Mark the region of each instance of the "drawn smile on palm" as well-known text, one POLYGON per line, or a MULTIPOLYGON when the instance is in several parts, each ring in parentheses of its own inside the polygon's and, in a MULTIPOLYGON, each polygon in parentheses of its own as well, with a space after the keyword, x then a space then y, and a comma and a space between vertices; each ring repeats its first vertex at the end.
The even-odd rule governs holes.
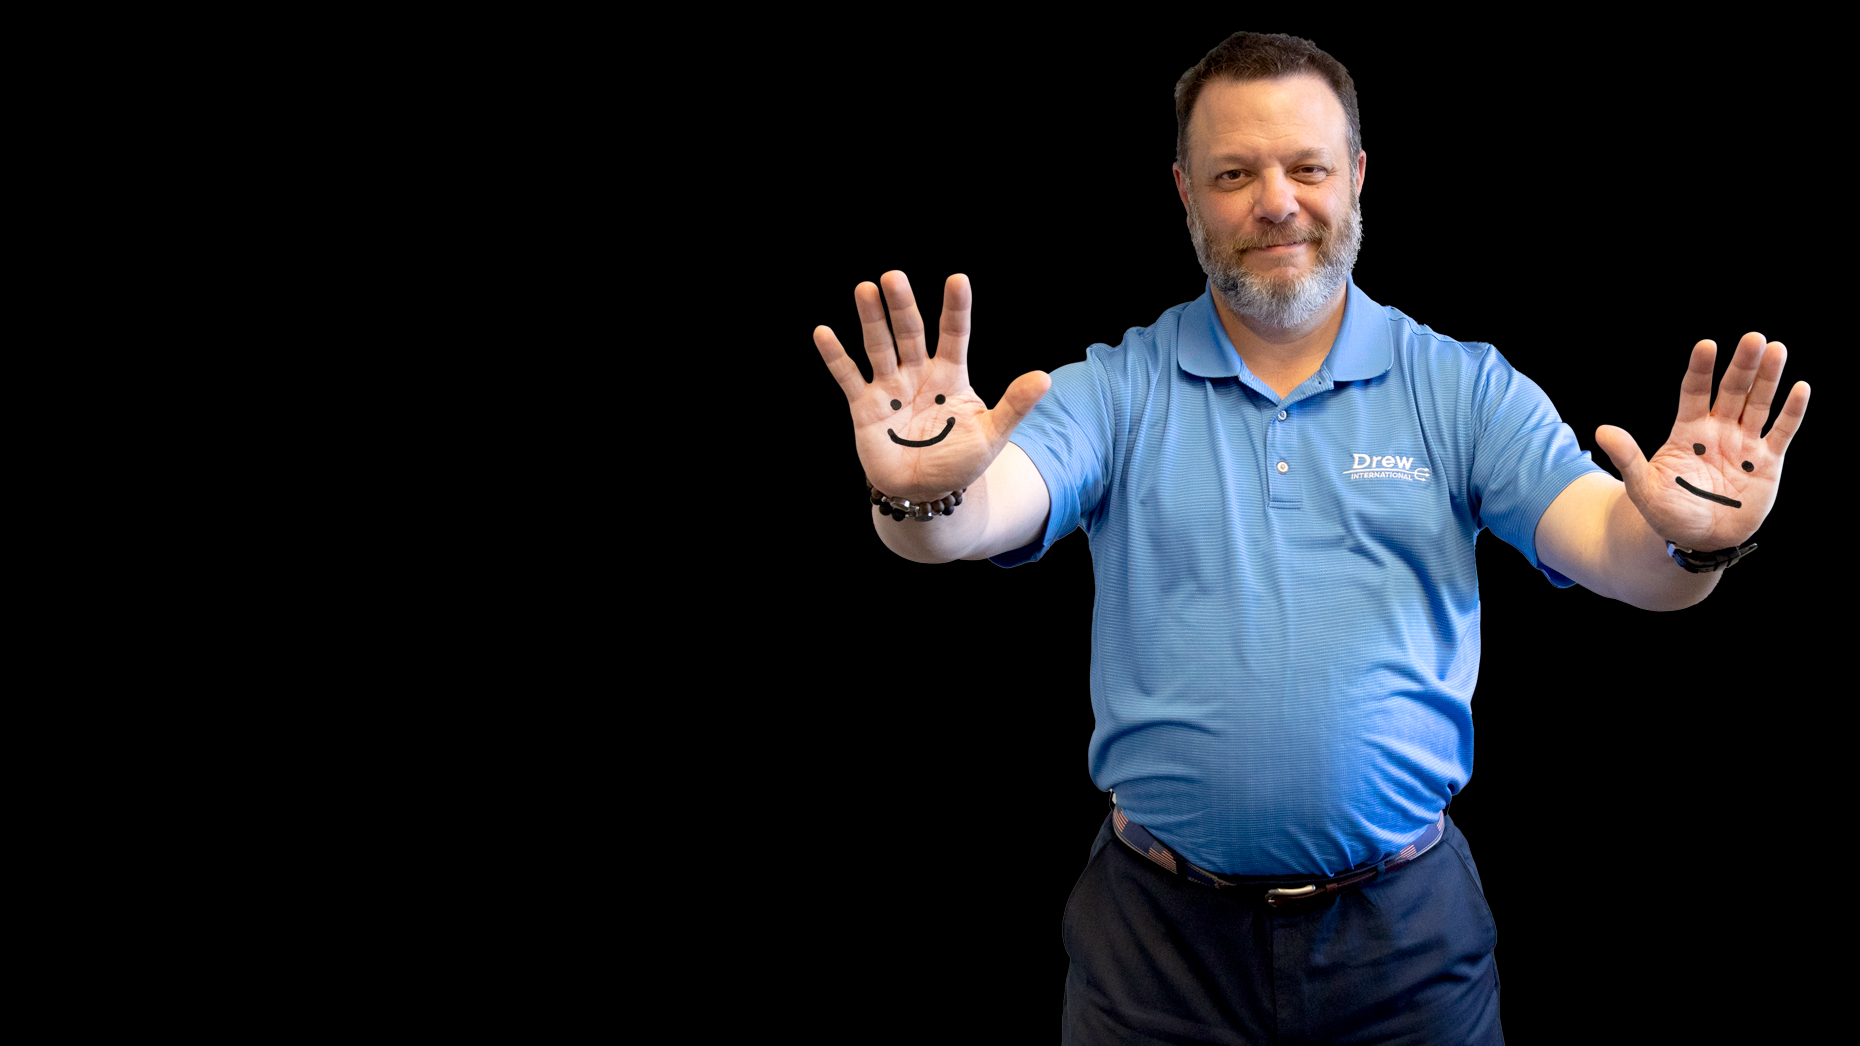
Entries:
MULTIPOLYGON (((906 447, 919 448, 931 446, 943 440, 953 429, 955 422, 954 416, 948 418, 942 432, 928 439, 920 440, 908 440, 901 437, 892 429, 887 430, 888 435, 894 443, 906 447)), ((894 411, 901 409, 902 405, 899 400, 893 399, 889 402, 894 411)), ((945 402, 946 397, 940 394, 935 397, 935 402, 940 405, 945 402)))

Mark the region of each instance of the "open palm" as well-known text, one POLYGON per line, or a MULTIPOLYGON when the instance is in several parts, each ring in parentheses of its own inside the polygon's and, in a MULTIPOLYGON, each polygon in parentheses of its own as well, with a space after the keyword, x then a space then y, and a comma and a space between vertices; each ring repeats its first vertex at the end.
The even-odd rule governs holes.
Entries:
POLYGON ((1763 434, 1787 355, 1783 345, 1751 332, 1739 342, 1714 404, 1711 399, 1711 378, 1717 347, 1711 340, 1700 341, 1693 350, 1682 386, 1678 416, 1668 440, 1647 460, 1626 430, 1608 425, 1597 430, 1596 441, 1619 468, 1630 499, 1656 533, 1687 549, 1713 550, 1740 545, 1759 528, 1774 504, 1786 449, 1804 419, 1810 387, 1799 381, 1791 390, 1781 412, 1767 436, 1763 434))
POLYGON ((868 385, 829 327, 815 328, 815 345, 848 399, 858 453, 868 480, 887 495, 927 501, 969 486, 985 472, 1015 428, 1051 385, 1047 375, 1036 370, 1015 380, 992 412, 969 385, 967 361, 972 295, 966 276, 957 274, 946 281, 936 356, 928 355, 923 321, 904 273, 893 271, 882 276, 883 303, 878 286, 862 282, 854 291, 873 379, 868 385), (885 305, 890 306, 890 329, 886 324, 885 305))

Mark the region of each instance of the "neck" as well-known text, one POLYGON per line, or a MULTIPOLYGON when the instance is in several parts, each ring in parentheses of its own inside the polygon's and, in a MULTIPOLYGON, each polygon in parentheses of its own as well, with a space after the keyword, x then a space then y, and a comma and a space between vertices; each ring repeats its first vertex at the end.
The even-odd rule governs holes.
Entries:
POLYGON ((1340 327, 1348 286, 1346 281, 1326 307, 1319 310, 1305 325, 1287 329, 1272 327, 1235 313, 1219 292, 1211 295, 1224 329, 1249 370, 1283 398, 1317 371, 1330 351, 1340 327))

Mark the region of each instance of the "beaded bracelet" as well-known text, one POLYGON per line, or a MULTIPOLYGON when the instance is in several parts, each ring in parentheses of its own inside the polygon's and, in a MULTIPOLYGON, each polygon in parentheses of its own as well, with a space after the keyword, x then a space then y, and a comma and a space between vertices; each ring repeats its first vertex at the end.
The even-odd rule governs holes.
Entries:
POLYGON ((889 496, 877 490, 868 479, 866 483, 870 503, 879 507, 880 511, 898 521, 909 519, 925 522, 935 515, 947 515, 952 513, 954 507, 962 503, 962 496, 966 488, 954 492, 941 498, 926 502, 913 502, 907 499, 889 496))

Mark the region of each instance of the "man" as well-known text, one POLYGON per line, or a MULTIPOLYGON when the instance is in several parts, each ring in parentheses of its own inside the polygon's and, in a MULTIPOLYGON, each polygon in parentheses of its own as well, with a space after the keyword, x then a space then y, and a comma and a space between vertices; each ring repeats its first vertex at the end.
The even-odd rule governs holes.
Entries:
POLYGON ((960 275, 946 283, 937 357, 928 358, 923 321, 901 273, 855 291, 874 377, 868 386, 830 329, 816 329, 817 347, 848 397, 882 541, 911 560, 1029 562, 1076 526, 1089 532, 1099 593, 1092 634, 1093 777, 1117 802, 1067 908, 1066 1042, 1500 1042, 1493 928, 1467 845, 1443 810, 1471 773, 1470 701, 1480 645, 1474 538, 1489 527, 1559 585, 1575 583, 1646 609, 1679 609, 1706 597, 1773 505, 1785 449, 1806 412, 1808 387, 1796 385, 1767 439, 1761 432, 1779 387, 1785 349, 1754 334, 1741 340, 1714 404, 1710 397, 1714 344, 1694 348, 1671 437, 1649 462, 1626 432, 1605 426, 1596 438, 1625 476, 1616 482, 1587 459, 1542 392, 1487 345, 1455 342, 1370 299, 1349 279, 1362 233, 1360 195, 1368 174, 1353 83, 1339 64, 1305 40, 1239 33, 1213 50, 1178 83, 1176 184, 1209 293, 1053 374, 1024 374, 989 412, 965 377, 971 293, 960 275))

